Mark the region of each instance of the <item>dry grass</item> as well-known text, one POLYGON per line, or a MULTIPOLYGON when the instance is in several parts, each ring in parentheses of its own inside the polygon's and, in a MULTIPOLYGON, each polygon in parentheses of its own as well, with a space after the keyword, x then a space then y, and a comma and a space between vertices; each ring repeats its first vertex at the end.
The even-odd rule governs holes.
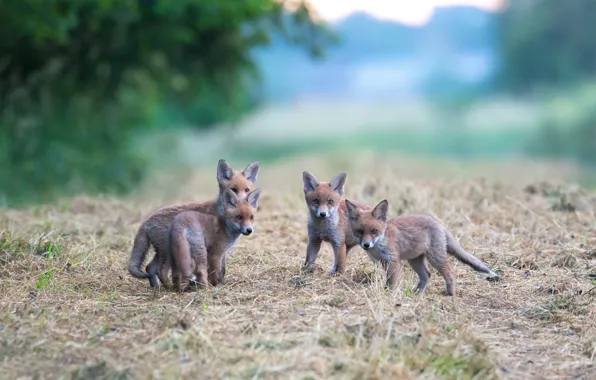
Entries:
MULTIPOLYGON (((201 169, 179 187, 172 176, 153 183, 154 188, 128 199, 78 198, 54 205, 0 214, 0 378, 74 378, 78 379, 179 378, 402 379, 589 378, 596 377, 596 218, 596 196, 569 186, 556 186, 557 170, 539 172, 554 185, 533 182, 533 187, 526 188, 537 171, 535 166, 504 167, 507 180, 434 178, 434 171, 408 161, 365 155, 348 159, 309 158, 275 165, 262 164, 258 185, 264 190, 253 236, 241 238, 228 261, 227 283, 224 287, 180 295, 168 292, 152 293, 147 283, 133 278, 125 271, 133 237, 141 220, 164 203, 193 199, 206 199, 215 196, 214 167, 201 169), (299 272, 305 255, 306 211, 301 192, 301 171, 307 169, 323 180, 343 169, 348 172, 347 197, 373 203, 387 197, 393 213, 430 212, 443 221, 466 248, 503 273, 504 281, 493 284, 460 263, 454 262, 459 296, 443 297, 444 281, 435 271, 425 294, 411 294, 417 278, 407 266, 397 290, 392 294, 382 291, 383 277, 359 248, 350 253, 346 278, 329 278, 323 273, 332 263, 331 249, 325 245, 319 256, 317 273, 306 276, 299 272)), ((499 177, 493 166, 489 177, 499 177)))

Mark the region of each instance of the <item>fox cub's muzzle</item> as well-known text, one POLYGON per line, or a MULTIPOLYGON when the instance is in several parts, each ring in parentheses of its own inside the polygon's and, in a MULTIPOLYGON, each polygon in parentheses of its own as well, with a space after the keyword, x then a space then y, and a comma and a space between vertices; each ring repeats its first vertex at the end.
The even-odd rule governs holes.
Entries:
POLYGON ((374 247, 375 243, 375 239, 371 238, 373 237, 367 238, 368 237, 364 237, 360 239, 360 246, 365 250, 369 249, 374 247))
POLYGON ((315 214, 318 218, 323 219, 328 217, 332 215, 331 214, 333 210, 333 208, 329 207, 319 207, 315 209, 315 214))
POLYGON ((328 212, 326 211, 322 211, 319 209, 317 209, 316 216, 320 218, 326 218, 328 214, 328 212))

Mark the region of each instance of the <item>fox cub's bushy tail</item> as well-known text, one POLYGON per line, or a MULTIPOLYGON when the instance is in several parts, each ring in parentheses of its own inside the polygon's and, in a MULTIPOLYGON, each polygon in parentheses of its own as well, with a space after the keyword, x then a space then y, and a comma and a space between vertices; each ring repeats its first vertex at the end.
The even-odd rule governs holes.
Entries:
POLYGON ((149 237, 145 231, 144 232, 143 226, 141 226, 135 237, 131 256, 128 269, 131 275, 137 278, 151 278, 152 274, 144 272, 141 269, 142 264, 144 261, 151 244, 150 243, 149 237))
POLYGON ((463 263, 468 265, 478 272, 483 272, 488 274, 494 277, 500 277, 494 272, 485 264, 481 260, 469 253, 464 250, 458 242, 449 232, 445 230, 446 237, 447 243, 447 252, 463 263))

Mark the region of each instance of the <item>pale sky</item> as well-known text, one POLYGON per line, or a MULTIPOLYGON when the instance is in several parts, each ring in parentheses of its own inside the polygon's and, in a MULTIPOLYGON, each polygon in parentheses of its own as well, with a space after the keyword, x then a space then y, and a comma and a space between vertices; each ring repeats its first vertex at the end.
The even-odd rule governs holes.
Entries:
POLYGON ((363 11, 381 19, 388 19, 398 21, 412 25, 419 25, 425 23, 432 14, 433 10, 436 6, 461 5, 472 5, 489 10, 496 10, 504 4, 504 0, 308 0, 318 12, 321 17, 331 22, 335 21, 344 17, 355 11, 363 11))

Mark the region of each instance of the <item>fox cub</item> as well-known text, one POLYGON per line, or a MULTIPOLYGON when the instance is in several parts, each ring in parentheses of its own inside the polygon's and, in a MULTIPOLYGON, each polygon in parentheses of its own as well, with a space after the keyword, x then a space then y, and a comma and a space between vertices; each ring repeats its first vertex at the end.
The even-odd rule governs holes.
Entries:
POLYGON ((174 218, 169 230, 170 246, 170 259, 174 289, 180 293, 182 277, 190 282, 186 290, 190 289, 193 284, 205 288, 209 284, 216 286, 223 283, 223 276, 222 265, 228 251, 235 243, 241 234, 247 236, 253 232, 254 219, 261 190, 256 189, 249 193, 245 199, 240 199, 230 188, 223 192, 223 200, 219 217, 192 211, 186 211, 179 214, 174 218))
MULTIPOLYGON (((135 238, 129 262, 129 273, 137 278, 148 278, 151 287, 156 287, 160 281, 163 287, 170 288, 168 273, 170 269, 168 259, 169 255, 168 231, 175 216, 184 211, 191 211, 200 212, 211 215, 219 215, 224 192, 229 189, 234 192, 239 199, 243 199, 253 190, 259 170, 259 162, 255 161, 247 166, 242 172, 236 172, 225 160, 219 159, 216 176, 219 189, 219 193, 216 199, 200 203, 194 202, 164 207, 158 210, 145 221, 139 228, 135 238), (140 269, 151 245, 155 248, 155 256, 146 267, 144 272, 140 269)), ((222 265, 222 271, 225 272, 225 259, 222 265)))
POLYGON ((418 275, 419 281, 416 291, 421 292, 426 286, 431 274, 425 263, 425 259, 445 278, 447 295, 452 296, 456 293, 453 272, 448 260, 448 254, 455 256, 458 260, 468 265, 477 271, 489 274, 489 279, 497 281, 501 278, 479 259, 464 250, 452 235, 435 219, 427 215, 412 215, 388 219, 388 202, 384 199, 372 210, 363 210, 354 202, 346 200, 351 229, 359 243, 373 261, 380 261, 387 275, 386 287, 395 287, 402 265, 400 260, 407 260, 409 264, 418 275))
MULTIPOLYGON (((348 218, 346 203, 342 198, 347 177, 347 173, 340 173, 329 182, 319 182, 315 176, 307 171, 303 171, 303 180, 305 201, 309 211, 308 226, 308 243, 304 268, 308 271, 312 271, 323 241, 331 243, 334 253, 334 262, 332 267, 328 270, 328 274, 344 274, 346 269, 347 253, 359 243, 358 239, 353 235, 348 218)), ((370 209, 369 205, 353 202, 359 207, 366 210, 370 209)))

